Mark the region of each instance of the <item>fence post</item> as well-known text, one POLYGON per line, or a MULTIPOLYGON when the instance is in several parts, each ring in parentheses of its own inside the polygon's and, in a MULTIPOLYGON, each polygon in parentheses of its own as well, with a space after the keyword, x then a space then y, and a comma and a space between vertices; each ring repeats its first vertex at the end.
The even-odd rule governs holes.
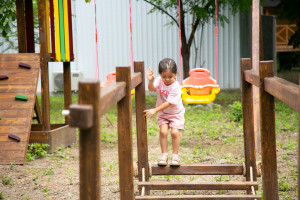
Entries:
POLYGON ((81 80, 79 83, 79 100, 78 98, 79 104, 85 104, 92 105, 94 109, 93 114, 93 126, 88 129, 80 129, 79 141, 80 161, 80 200, 98 200, 101 198, 100 195, 101 184, 100 175, 100 120, 100 86, 99 81, 95 80, 81 80))
MULTIPOLYGON (((241 67, 241 95, 242 99, 243 117, 244 142, 245 163, 246 169, 246 180, 250 182, 250 168, 252 165, 253 171, 253 181, 257 181, 256 157, 255 144, 254 125, 254 121, 253 98, 253 85, 245 81, 244 71, 247 70, 251 70, 251 59, 249 58, 242 58, 240 63, 241 67)), ((246 192, 250 195, 251 191, 252 190, 250 190, 246 192)))
MULTIPOLYGON (((136 61, 138 62, 134 62, 134 66, 135 72, 141 72, 142 76, 142 82, 135 88, 135 92, 136 114, 136 118, 137 138, 137 142, 138 164, 138 175, 139 181, 142 181, 142 168, 146 169, 145 170, 145 181, 148 182, 149 180, 149 167, 148 156, 147 132, 147 127, 146 118, 143 112, 146 110, 145 84, 145 79, 144 62, 142 61, 136 61)), ((150 194, 150 190, 146 189, 144 194, 149 195, 150 194)), ((141 195, 141 190, 139 187, 140 193, 141 195)))
POLYGON ((263 191, 263 195, 265 200, 279 200, 278 191, 277 168, 276 145, 275 119, 275 114, 274 97, 266 92, 264 89, 264 77, 274 77, 274 65, 273 61, 261 61, 259 70, 260 86, 260 115, 261 137, 262 161, 263 191))
POLYGON ((122 82, 122 81, 126 82, 126 95, 123 99, 119 101, 117 105, 118 119, 118 144, 119 166, 119 174, 120 196, 120 200, 134 200, 133 173, 133 162, 132 139, 132 126, 131 103, 131 92, 130 88, 131 84, 131 74, 130 67, 116 67, 116 82, 122 82))

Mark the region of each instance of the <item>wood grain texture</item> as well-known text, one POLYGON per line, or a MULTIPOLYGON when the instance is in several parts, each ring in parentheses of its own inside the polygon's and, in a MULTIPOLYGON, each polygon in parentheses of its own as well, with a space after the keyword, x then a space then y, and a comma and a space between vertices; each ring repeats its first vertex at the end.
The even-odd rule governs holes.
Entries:
POLYGON ((257 87, 261 86, 260 85, 259 76, 259 72, 258 70, 250 69, 249 70, 245 70, 244 73, 244 78, 246 82, 251 83, 251 84, 256 86, 257 87))
POLYGON ((299 105, 297 101, 295 100, 299 98, 299 94, 298 85, 277 77, 268 77, 264 79, 264 89, 270 94, 276 98, 280 100, 296 111, 298 111, 299 107, 299 105))
MULTIPOLYGON (((243 118, 244 141, 244 153, 245 157, 246 173, 246 180, 249 181, 251 180, 250 175, 250 167, 254 168, 253 169, 253 181, 257 181, 256 156, 255 145, 254 122, 253 99, 253 85, 245 81, 245 70, 251 70, 251 59, 247 59, 243 58, 241 61, 241 94, 242 98, 243 118)), ((247 192, 249 195, 251 191, 251 187, 247 192)))
POLYGON ((18 41, 18 45, 19 53, 26 53, 27 49, 26 44, 26 26, 25 19, 24 4, 23 0, 16 0, 16 5, 17 23, 18 41))
MULTIPOLYGON (((139 72, 139 77, 141 77, 141 83, 135 88, 136 118, 137 140, 138 165, 138 169, 139 181, 143 181, 142 172, 142 168, 146 169, 145 170, 145 181, 149 181, 150 177, 149 170, 148 149, 147 134, 147 123, 146 118, 144 114, 144 110, 146 110, 146 104, 145 83, 145 77, 144 64, 143 60, 138 62, 134 62, 134 68, 135 72, 139 72)), ((150 194, 150 190, 146 189, 145 194, 148 195, 150 194)), ((141 188, 140 190, 140 195, 141 193, 141 188)))
POLYGON ((101 116, 105 114, 108 110, 125 96, 125 91, 126 83, 124 82, 115 82, 101 89, 101 95, 100 97, 101 101, 100 110, 101 116))
MULTIPOLYGON (((70 105, 71 105, 72 101, 71 82, 71 69, 70 62, 65 62, 63 63, 63 67, 64 85, 64 109, 67 110, 68 110, 70 105)), ((68 124, 68 116, 66 116, 65 119, 65 124, 68 124)))
POLYGON ((21 53, 19 54, 0 54, 0 73, 1 75, 4 71, 10 73, 10 78, 0 83, 0 115, 2 119, 0 121, 0 150, 3 154, 0 159, 0 164, 8 164, 12 162, 16 164, 24 164, 28 141, 29 141, 31 124, 36 96, 36 90, 38 81, 39 63, 40 59, 39 54, 33 54, 27 53, 25 54, 21 53), (19 68, 19 62, 21 61, 28 64, 33 68, 29 69, 19 68), (14 99, 16 95, 26 96, 29 101, 18 101, 14 99), (15 141, 7 136, 13 134, 20 138, 20 142, 15 141))
POLYGON ((194 165, 189 164, 185 164, 178 167, 165 166, 165 167, 158 166, 155 164, 156 165, 152 165, 152 175, 243 175, 243 165, 241 164, 192 164, 194 165))
POLYGON ((116 67, 116 82, 126 82, 125 93, 125 97, 119 101, 117 105, 118 117, 117 121, 118 123, 118 144, 119 166, 119 177, 120 199, 123 200, 134 200, 133 173, 133 162, 132 139, 132 120, 131 97, 131 88, 130 66, 126 67, 116 67))
POLYGON ((100 191, 101 187, 100 172, 101 172, 100 161, 100 106, 101 103, 100 98, 100 85, 99 81, 95 80, 81 80, 79 83, 79 104, 92 105, 94 109, 93 116, 93 126, 89 129, 80 129, 79 145, 80 157, 80 200, 89 200, 100 199, 101 195, 100 191))
POLYGON ((68 120, 70 124, 68 124, 72 127, 77 127, 83 129, 88 129, 92 127, 93 125, 93 107, 90 105, 86 105, 80 104, 82 105, 76 104, 72 104, 71 106, 70 104, 70 109, 69 120, 68 120))
POLYGON ((136 196, 135 200, 256 200, 260 200, 262 199, 261 196, 257 195, 172 195, 168 196, 136 196))
POLYGON ((208 182, 210 181, 203 182, 199 182, 195 183, 191 182, 187 183, 181 182, 167 182, 161 181, 159 182, 140 182, 139 181, 138 186, 143 187, 143 186, 150 190, 251 190, 251 186, 253 186, 257 191, 258 187, 258 183, 256 182, 235 181, 223 182, 208 182))
POLYGON ((143 77, 141 72, 137 72, 137 71, 131 75, 131 84, 130 88, 131 90, 137 87, 137 85, 139 85, 142 81, 142 77, 143 77))
POLYGON ((279 199, 278 192, 277 168, 276 145, 275 120, 275 112, 274 97, 266 92, 264 89, 264 81, 265 77, 274 77, 274 65, 272 61, 261 61, 260 64, 259 74, 260 80, 260 119, 261 137, 262 159, 263 195, 265 200, 275 200, 279 199))

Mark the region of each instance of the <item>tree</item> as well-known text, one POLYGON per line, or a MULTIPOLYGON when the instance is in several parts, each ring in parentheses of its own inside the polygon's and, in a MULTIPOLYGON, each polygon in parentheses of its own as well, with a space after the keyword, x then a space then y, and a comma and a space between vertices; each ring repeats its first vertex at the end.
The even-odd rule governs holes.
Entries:
POLYGON ((296 0, 292 1, 288 0, 281 0, 280 4, 276 7, 276 12, 280 19, 281 18, 288 19, 290 23, 297 23, 297 29, 294 34, 293 34, 289 40, 289 45, 293 45, 294 48, 296 48, 300 46, 300 0, 296 0))
MULTIPOLYGON (((204 24, 209 22, 209 20, 214 19, 215 15, 215 0, 180 0, 181 20, 181 42, 182 48, 183 70, 183 76, 185 79, 188 75, 190 67, 190 52, 191 46, 195 38, 195 34, 198 29, 202 27, 202 29, 204 24), (192 17, 192 24, 185 24, 185 18, 189 13, 192 17), (188 30, 191 32, 188 35, 188 30)), ((149 13, 159 12, 168 16, 171 20, 171 24, 176 24, 179 28, 178 17, 178 0, 142 0, 153 6, 149 13)), ((217 6, 218 20, 223 27, 224 22, 229 23, 229 21, 224 14, 221 13, 221 11, 226 5, 230 6, 232 10, 232 14, 235 14, 238 10, 245 11, 249 11, 252 4, 252 0, 217 0, 217 6)))

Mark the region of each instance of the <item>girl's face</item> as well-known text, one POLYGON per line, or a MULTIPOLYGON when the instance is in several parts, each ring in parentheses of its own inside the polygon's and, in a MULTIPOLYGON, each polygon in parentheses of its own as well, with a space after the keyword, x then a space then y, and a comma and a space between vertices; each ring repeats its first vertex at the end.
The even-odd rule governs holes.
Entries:
POLYGON ((168 85, 166 86, 173 84, 176 80, 176 74, 172 73, 170 70, 166 70, 168 71, 163 72, 160 74, 161 78, 165 85, 168 85))

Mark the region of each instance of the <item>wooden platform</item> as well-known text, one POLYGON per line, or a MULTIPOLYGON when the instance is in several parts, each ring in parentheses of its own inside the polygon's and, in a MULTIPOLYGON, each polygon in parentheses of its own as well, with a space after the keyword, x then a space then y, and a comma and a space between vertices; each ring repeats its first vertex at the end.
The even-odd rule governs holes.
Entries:
POLYGON ((31 123, 35 103, 37 86, 38 82, 40 63, 40 58, 39 54, 25 53, 27 54, 0 54, 0 75, 7 75, 9 79, 0 80, 0 118, 1 116, 0 125, 0 164, 24 164, 30 135, 31 123), (19 101, 14 99, 17 94, 28 97, 28 101, 19 101), (31 65, 31 69, 28 69, 19 67, 20 62, 31 65), (20 141, 15 140, 8 137, 10 133, 20 138, 20 141))

